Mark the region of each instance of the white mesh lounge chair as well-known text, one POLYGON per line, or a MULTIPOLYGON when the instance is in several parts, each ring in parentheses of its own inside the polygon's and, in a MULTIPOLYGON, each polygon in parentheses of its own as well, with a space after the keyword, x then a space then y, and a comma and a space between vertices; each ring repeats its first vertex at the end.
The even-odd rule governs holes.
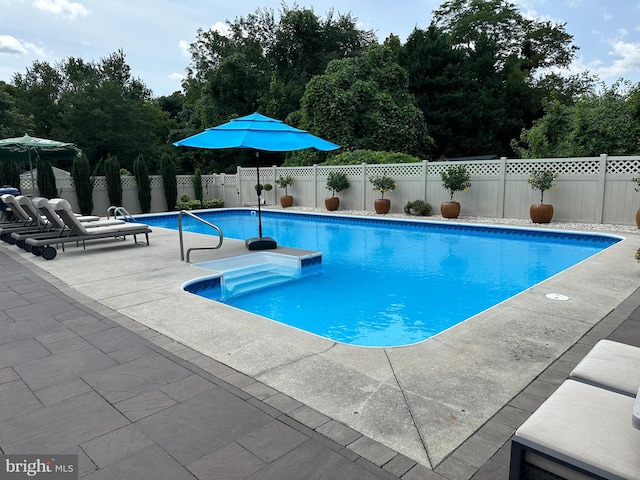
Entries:
POLYGON ((126 238, 127 235, 133 235, 135 244, 143 243, 148 246, 149 242, 148 234, 152 231, 146 224, 129 222, 125 222, 121 224, 106 226, 100 226, 92 228, 87 228, 85 223, 79 221, 74 214, 68 202, 63 199, 55 199, 48 202, 64 222, 67 228, 65 232, 65 236, 46 239, 41 239, 29 238, 25 240, 25 249, 29 248, 32 253, 36 255, 41 255, 48 260, 55 258, 57 254, 57 250, 55 246, 73 242, 82 243, 84 248, 86 242, 92 240, 111 238, 126 238), (144 234, 146 242, 138 242, 137 235, 144 234))
MULTIPOLYGON (((25 248, 25 242, 27 238, 32 238, 43 239, 64 236, 67 228, 65 223, 52 207, 47 199, 42 197, 37 197, 29 201, 28 205, 23 205, 28 214, 39 215, 48 222, 49 228, 45 228, 44 231, 21 231, 11 233, 7 239, 8 243, 15 244, 20 248, 25 248)), ((77 219, 85 224, 86 228, 92 228, 100 226, 105 226, 116 225, 125 223, 124 220, 111 219, 107 220, 94 215, 85 216, 74 213, 77 219)))
POLYGON ((0 229, 0 239, 7 241, 12 232, 43 231, 50 227, 46 219, 44 219, 38 214, 29 210, 30 198, 21 195, 15 196, 6 193, 2 198, 3 202, 11 208, 17 221, 10 224, 4 224, 0 229))

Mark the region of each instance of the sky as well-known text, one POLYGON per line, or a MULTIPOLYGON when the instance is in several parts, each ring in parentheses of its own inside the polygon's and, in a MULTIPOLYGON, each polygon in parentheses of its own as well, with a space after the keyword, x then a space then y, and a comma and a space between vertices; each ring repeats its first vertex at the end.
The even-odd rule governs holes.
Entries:
MULTIPOLYGON (((187 46, 195 40, 198 29, 221 28, 226 21, 255 12, 259 8, 269 8, 279 12, 281 0, 21 0, 0 0, 0 81, 10 82, 15 73, 23 73, 37 60, 54 64, 69 57, 97 62, 122 48, 133 76, 141 79, 153 92, 154 96, 168 95, 181 89, 181 81, 190 62, 187 46)), ((511 0, 527 18, 565 23, 565 30, 574 37, 573 43, 579 50, 569 72, 578 73, 587 70, 609 85, 622 77, 636 85, 640 80, 640 0, 511 0)), ((414 28, 427 28, 432 18, 432 12, 442 4, 443 0, 297 0, 297 5, 313 9, 322 18, 331 8, 336 13, 350 13, 357 19, 359 28, 375 31, 381 43, 390 33, 398 35, 403 43, 414 28)), ((293 6, 294 1, 286 1, 286 5, 293 6)))

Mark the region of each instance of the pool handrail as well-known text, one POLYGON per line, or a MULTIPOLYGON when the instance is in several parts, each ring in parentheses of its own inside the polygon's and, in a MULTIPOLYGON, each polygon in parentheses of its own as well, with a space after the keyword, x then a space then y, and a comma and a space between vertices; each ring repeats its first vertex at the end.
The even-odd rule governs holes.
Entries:
POLYGON ((178 215, 178 225, 181 257, 181 261, 185 261, 184 246, 183 238, 182 219, 183 215, 186 215, 202 223, 211 227, 217 231, 219 237, 219 241, 217 245, 208 247, 193 247, 187 250, 186 257, 186 263, 190 263, 190 253, 194 250, 201 250, 218 249, 222 246, 223 240, 223 233, 219 227, 186 210, 181 210, 178 215))

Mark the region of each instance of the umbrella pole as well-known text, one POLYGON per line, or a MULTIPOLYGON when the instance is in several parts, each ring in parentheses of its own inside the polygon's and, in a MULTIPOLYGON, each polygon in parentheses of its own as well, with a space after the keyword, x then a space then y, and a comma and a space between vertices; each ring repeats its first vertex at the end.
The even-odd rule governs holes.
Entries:
POLYGON ((31 155, 31 150, 32 149, 28 148, 28 158, 29 162, 30 174, 32 189, 32 198, 36 197, 35 196, 35 184, 33 170, 31 155))
POLYGON ((262 238, 262 232, 261 213, 261 209, 260 196, 261 192, 260 185, 259 160, 259 151, 256 151, 256 164, 257 182, 256 191, 257 195, 258 207, 258 214, 259 234, 259 238, 262 238))
MULTIPOLYGON (((261 210, 260 197, 261 190, 256 186, 256 190, 258 198, 258 213, 259 233, 259 237, 247 239, 245 242, 245 246, 250 250, 258 250, 273 249, 277 248, 277 242, 272 238, 262 236, 261 210)), ((257 185, 260 185, 259 160, 259 151, 256 151, 256 162, 257 185)))

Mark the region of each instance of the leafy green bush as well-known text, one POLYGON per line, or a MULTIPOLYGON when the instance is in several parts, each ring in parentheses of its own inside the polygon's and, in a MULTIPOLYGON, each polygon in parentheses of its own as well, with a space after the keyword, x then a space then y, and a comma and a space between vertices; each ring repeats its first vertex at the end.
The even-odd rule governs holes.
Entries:
POLYGON ((326 188, 332 191, 332 198, 335 194, 346 190, 350 187, 350 183, 345 173, 343 172, 333 171, 328 174, 326 184, 326 188))
POLYGON ((403 153, 367 150, 356 150, 343 152, 337 155, 331 157, 322 165, 358 165, 363 163, 370 164, 383 164, 406 163, 419 163, 421 160, 417 157, 403 153))
POLYGON ((416 200, 412 201, 408 201, 404 208, 404 212, 409 215, 414 215, 416 214, 422 216, 427 216, 431 214, 432 208, 430 204, 425 202, 421 200, 416 200))
POLYGON ((369 180, 372 185, 375 192, 381 192, 381 198, 384 199, 384 194, 388 191, 393 191, 397 186, 396 182, 390 177, 385 175, 370 177, 369 180))
POLYGON ((470 173, 465 165, 458 165, 454 166, 450 166, 446 171, 441 172, 442 182, 443 187, 450 193, 450 201, 454 202, 454 195, 456 191, 461 191, 466 190, 471 186, 470 179, 470 173))
POLYGON ((181 199, 186 196, 186 200, 178 202, 176 206, 176 210, 195 210, 200 209, 223 208, 224 206, 224 200, 216 198, 208 200, 203 201, 202 203, 198 200, 189 200, 187 194, 181 196, 181 199))
POLYGON ((294 179, 290 176, 284 177, 280 176, 276 181, 276 185, 277 184, 279 188, 284 188, 285 190, 285 195, 289 196, 288 195, 288 187, 292 185, 294 183, 294 179))

